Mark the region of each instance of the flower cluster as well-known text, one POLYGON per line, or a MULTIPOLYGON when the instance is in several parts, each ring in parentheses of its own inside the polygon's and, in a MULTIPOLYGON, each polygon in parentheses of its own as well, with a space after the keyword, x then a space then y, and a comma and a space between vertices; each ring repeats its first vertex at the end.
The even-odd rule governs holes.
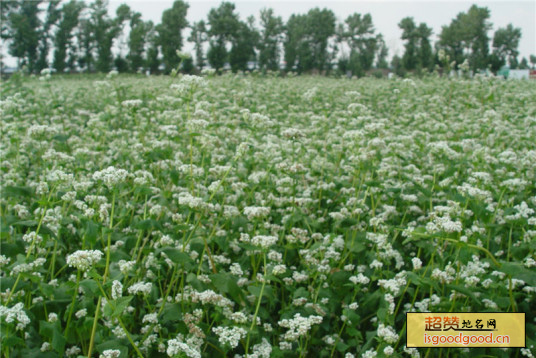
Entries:
POLYGON ((70 267, 74 267, 81 271, 87 271, 100 260, 103 255, 102 251, 96 250, 79 250, 67 256, 67 263, 70 267))

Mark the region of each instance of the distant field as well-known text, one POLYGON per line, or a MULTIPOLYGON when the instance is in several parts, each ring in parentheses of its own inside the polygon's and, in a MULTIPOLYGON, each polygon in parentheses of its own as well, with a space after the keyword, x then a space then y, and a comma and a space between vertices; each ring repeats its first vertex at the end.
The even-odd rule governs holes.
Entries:
POLYGON ((536 83, 490 79, 333 79, 322 77, 274 78, 226 75, 219 77, 92 77, 12 78, 2 83, 1 123, 1 347, 3 357, 284 357, 510 357, 536 354, 536 83), (515 348, 406 349, 405 312, 526 312, 527 350, 515 348))

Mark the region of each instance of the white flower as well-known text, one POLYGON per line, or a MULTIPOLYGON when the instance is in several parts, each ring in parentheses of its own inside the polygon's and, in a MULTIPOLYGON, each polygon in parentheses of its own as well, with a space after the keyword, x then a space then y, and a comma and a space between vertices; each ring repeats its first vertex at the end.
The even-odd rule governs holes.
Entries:
POLYGON ((357 284, 363 284, 365 285, 369 283, 370 281, 370 279, 362 274, 363 273, 360 273, 356 276, 351 276, 349 279, 352 283, 357 284))
POLYGON ((123 106, 128 107, 138 107, 142 105, 142 100, 138 99, 133 99, 131 100, 126 100, 121 103, 123 106))
POLYGON ((422 266, 422 262, 419 258, 415 257, 413 258, 412 259, 413 269, 415 270, 419 270, 422 266))
POLYGON ((67 256, 67 263, 70 267, 74 267, 82 271, 87 271, 96 263, 100 260, 103 254, 100 250, 78 250, 72 254, 67 256))
POLYGON ((388 347, 385 347, 383 351, 386 356, 389 356, 393 354, 394 352, 394 348, 390 346, 386 346, 388 347))
POLYGON ((249 356, 257 358, 270 358, 271 356, 272 350, 272 346, 269 341, 265 338, 263 336, 262 341, 262 342, 253 346, 252 349, 253 353, 249 356))
POLYGON ((111 293, 112 299, 115 300, 122 296, 123 285, 118 280, 114 280, 112 284, 111 293))
POLYGON ((130 261, 120 260, 118 263, 119 268, 122 274, 123 273, 125 275, 135 266, 136 262, 137 261, 130 261))
POLYGON ((270 213, 270 208, 268 207, 249 206, 244 208, 244 215, 246 215, 247 216, 249 220, 251 220, 268 216, 270 213))
POLYGON ((256 246, 260 246, 263 248, 267 248, 271 246, 276 244, 278 240, 278 238, 274 236, 260 235, 256 235, 258 236, 254 236, 251 240, 251 244, 255 245, 256 246))
POLYGON ((50 343, 46 342, 44 342, 41 347, 40 350, 41 352, 45 352, 51 350, 51 346, 50 343))
POLYGON ((170 88, 177 91, 180 97, 181 96, 191 95, 197 89, 202 87, 206 87, 207 81, 202 77, 197 76, 193 75, 183 75, 180 79, 179 84, 171 84, 170 88))
POLYGON ((51 322, 56 322, 58 319, 58 315, 55 313, 49 313, 48 317, 48 321, 51 322))
POLYGON ((30 322, 30 320, 23 309, 24 307, 23 303, 19 302, 12 307, 8 308, 0 304, 0 319, 6 322, 6 323, 10 323, 17 322, 16 330, 23 330, 30 322))
POLYGON ((158 313, 150 313, 152 314, 147 314, 143 317, 142 322, 143 323, 149 323, 156 324, 158 323, 157 314, 158 313))
POLYGON ((116 350, 108 349, 110 350, 105 350, 100 354, 99 358, 117 358, 120 356, 121 352, 120 350, 116 350))
POLYGON ((87 314, 87 309, 83 308, 85 309, 82 309, 78 310, 75 314, 76 318, 80 319, 86 316, 87 314))
POLYGON ((68 357, 74 356, 78 355, 81 351, 81 349, 79 347, 75 346, 72 347, 65 350, 65 355, 68 357))
POLYGON ((288 328, 288 331, 284 335, 284 339, 288 341, 297 341, 301 337, 305 336, 311 328, 313 324, 320 324, 323 319, 321 316, 316 316, 302 317, 300 313, 296 313, 293 319, 283 319, 277 323, 282 327, 288 328))
POLYGON ((371 349, 363 353, 361 357, 364 358, 375 358, 377 356, 377 352, 373 349, 371 349))
POLYGON ((126 181, 129 174, 126 170, 122 169, 118 169, 110 165, 109 167, 103 170, 95 172, 93 175, 93 179, 96 181, 101 180, 110 190, 119 183, 126 181))
POLYGON ((152 283, 148 282, 148 283, 143 282, 139 282, 134 284, 128 288, 128 292, 131 294, 139 294, 148 295, 151 291, 152 287, 152 283))
POLYGON ((217 334, 219 338, 219 342, 223 345, 228 344, 231 348, 235 348, 239 345, 240 340, 246 336, 247 332, 244 328, 238 327, 212 327, 212 331, 217 334))
POLYGON ((383 338, 384 341, 390 344, 396 343, 397 342, 399 337, 395 330, 391 327, 390 326, 386 326, 382 323, 380 323, 377 330, 377 333, 380 338, 383 338))
POLYGON ((289 139, 297 139, 305 136, 303 132, 301 130, 294 128, 289 128, 285 130, 280 134, 289 139))
POLYGON ((168 347, 166 352, 169 357, 175 357, 180 353, 184 353, 187 357, 192 358, 201 358, 201 354, 199 349, 191 344, 184 343, 179 335, 176 339, 172 339, 168 341, 168 347))

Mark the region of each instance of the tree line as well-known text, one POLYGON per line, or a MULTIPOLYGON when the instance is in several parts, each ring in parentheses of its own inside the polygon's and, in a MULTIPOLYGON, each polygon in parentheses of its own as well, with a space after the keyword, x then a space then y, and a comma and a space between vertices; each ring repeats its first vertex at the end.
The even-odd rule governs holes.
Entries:
MULTIPOLYGON (((417 24, 412 17, 403 18, 399 24, 404 42, 404 52, 402 56, 395 55, 388 64, 388 50, 382 35, 376 32, 371 14, 352 13, 341 23, 330 9, 313 8, 304 14, 292 14, 286 22, 270 8, 261 10, 257 20, 252 16, 241 20, 233 3, 224 2, 209 11, 206 19, 191 23, 187 21, 188 4, 181 0, 176 0, 170 8, 164 11, 159 24, 143 20, 142 15, 125 4, 120 5, 113 16, 108 15, 108 0, 96 0, 89 4, 75 0, 63 3, 59 0, 43 1, 17 1, 1 1, 1 39, 7 42, 9 54, 18 59, 18 65, 33 73, 52 67, 59 73, 75 71, 108 72, 113 69, 123 72, 149 71, 153 73, 168 73, 179 67, 185 72, 200 71, 208 65, 218 71, 229 66, 233 72, 251 69, 251 65, 262 71, 294 71, 300 73, 327 73, 335 68, 342 73, 361 76, 372 70, 390 68, 402 75, 408 71, 419 73, 432 71, 437 65, 474 70, 489 69, 495 72, 507 63, 512 68, 529 68, 527 58, 519 60, 518 46, 521 38, 521 29, 510 24, 495 31, 492 39, 488 34, 491 29, 490 12, 487 8, 474 5, 466 12, 459 13, 449 24, 442 27, 438 41, 432 45, 433 30, 424 23, 417 24), (186 41, 192 42, 195 53, 195 63, 192 57, 180 52, 186 41), (182 35, 189 28, 191 33, 186 40, 182 35), (114 48, 120 50, 114 56, 114 48)), ((536 56, 530 55, 530 62, 535 66, 536 56)))

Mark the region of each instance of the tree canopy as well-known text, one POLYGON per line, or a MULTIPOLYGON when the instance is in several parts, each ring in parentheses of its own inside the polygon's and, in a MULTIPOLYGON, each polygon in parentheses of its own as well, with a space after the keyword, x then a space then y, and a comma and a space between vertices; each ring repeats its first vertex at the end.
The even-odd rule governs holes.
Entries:
MULTIPOLYGON (((190 24, 187 19, 189 4, 182 0, 175 0, 170 8, 164 10, 159 23, 144 20, 143 15, 124 4, 118 6, 114 14, 109 14, 109 0, 94 0, 87 4, 78 0, 59 0, 41 1, 8 0, 1 2, 1 37, 7 45, 8 53, 17 59, 18 67, 33 73, 52 67, 59 73, 70 71, 107 72, 113 69, 135 72, 144 71, 168 73, 180 68, 185 71, 202 71, 207 65, 219 71, 227 67, 236 72, 255 69, 279 71, 284 60, 284 70, 302 73, 328 73, 336 68, 341 73, 362 76, 389 67, 387 60, 389 50, 383 36, 376 31, 371 14, 352 13, 340 22, 329 8, 313 8, 303 14, 292 14, 286 22, 270 8, 263 8, 257 17, 241 18, 234 3, 225 1, 210 10, 205 18, 190 24), (183 57, 180 53, 186 41, 192 43, 195 61, 189 57, 188 63, 181 63, 183 57)), ((490 68, 494 71, 507 64, 512 68, 534 66, 534 55, 519 60, 519 46, 522 34, 520 29, 511 24, 496 30, 490 39, 491 22, 489 8, 473 5, 465 12, 458 13, 449 24, 442 26, 435 48, 432 43, 432 28, 423 22, 417 24, 412 17, 404 17, 398 24, 405 49, 401 55, 394 53, 390 67, 400 74, 407 72, 423 73, 431 71, 438 65, 445 66, 446 59, 457 68, 463 64, 474 71, 490 68)))

